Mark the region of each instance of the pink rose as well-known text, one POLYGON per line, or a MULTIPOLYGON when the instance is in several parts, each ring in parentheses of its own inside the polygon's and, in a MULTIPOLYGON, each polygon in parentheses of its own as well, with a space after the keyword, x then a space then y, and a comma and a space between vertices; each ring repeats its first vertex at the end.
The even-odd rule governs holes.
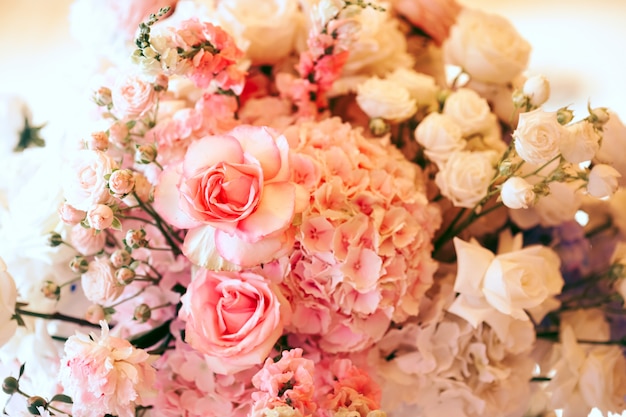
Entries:
POLYGON ((69 225, 75 225, 79 223, 84 219, 86 215, 86 211, 78 210, 65 202, 59 209, 58 212, 60 217, 63 222, 69 225))
POLYGON ((112 225, 114 218, 114 214, 112 210, 108 205, 99 204, 92 207, 87 213, 87 220, 90 227, 97 230, 103 230, 108 228, 112 225))
POLYGON ((152 85, 138 77, 134 76, 129 76, 118 79, 112 91, 112 96, 114 111, 120 117, 126 119, 135 119, 143 116, 151 109, 156 99, 156 93, 152 85))
POLYGON ((93 259, 89 264, 88 271, 82 274, 81 281, 83 290, 87 299, 94 303, 104 305, 109 304, 123 293, 124 287, 115 277, 115 271, 112 265, 107 258, 102 257, 93 259))
POLYGON ((397 12, 407 18, 411 23, 425 32, 440 46, 447 37, 451 27, 455 22, 461 7, 455 0, 394 0, 393 5, 397 12))
POLYGON ((111 200, 105 176, 111 173, 117 166, 116 162, 106 154, 100 151, 88 150, 79 150, 66 167, 63 180, 64 194, 68 204, 78 210, 86 211, 92 206, 96 204, 105 204, 111 200))
POLYGON ((249 272, 215 272, 203 269, 198 272, 182 298, 182 307, 179 314, 186 323, 186 342, 200 352, 208 355, 208 363, 215 373, 231 374, 261 363, 265 360, 283 331, 283 327, 290 317, 289 305, 280 292, 262 276, 249 272))
POLYGON ((106 236, 104 233, 99 233, 93 229, 86 228, 79 224, 75 224, 70 231, 70 242, 81 255, 92 255, 99 252, 104 248, 106 236))
POLYGON ((133 171, 126 169, 114 171, 109 178, 108 185, 111 192, 115 197, 119 198, 123 198, 132 192, 135 185, 135 180, 134 176, 133 171))

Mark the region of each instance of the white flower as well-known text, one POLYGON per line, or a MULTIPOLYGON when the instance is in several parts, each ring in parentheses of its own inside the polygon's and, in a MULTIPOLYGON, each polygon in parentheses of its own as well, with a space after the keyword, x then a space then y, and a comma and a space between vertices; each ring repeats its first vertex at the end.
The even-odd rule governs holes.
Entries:
POLYGON ((603 164, 598 164, 591 169, 587 186, 587 191, 592 197, 602 198, 612 196, 617 190, 619 186, 618 179, 621 175, 617 170, 609 165, 603 164))
POLYGON ((622 157, 626 148, 626 127, 619 118, 617 114, 611 112, 608 122, 603 126, 602 139, 600 149, 596 152, 595 159, 598 162, 610 165, 619 171, 622 176, 619 183, 624 187, 626 184, 626 158, 622 157))
POLYGON ((476 133, 481 133, 491 126, 493 118, 489 105, 486 100, 478 95, 475 91, 465 88, 461 88, 454 92, 446 99, 443 110, 443 113, 451 117, 460 126, 464 136, 469 136, 476 133))
POLYGON ((435 181, 443 196, 449 198, 455 206, 462 207, 473 208, 480 200, 486 196, 490 182, 493 179, 495 172, 494 166, 497 161, 498 157, 497 153, 493 151, 471 152, 467 151, 454 152, 436 176, 435 181))
POLYGON ((563 157, 569 162, 575 164, 591 160, 599 149, 600 136, 591 123, 584 121, 572 124, 566 127, 570 134, 564 136, 560 146, 560 151, 563 157))
POLYGON ((83 290, 87 299, 95 303, 103 305, 109 304, 123 293, 124 286, 118 282, 115 276, 115 271, 108 259, 102 257, 98 257, 89 263, 88 271, 82 274, 81 281, 83 290))
POLYGON ((103 152, 90 150, 81 150, 76 153, 68 164, 64 174, 63 184, 65 197, 68 204, 79 210, 88 211, 94 204, 104 204, 112 200, 112 198, 106 186, 107 182, 105 176, 112 173, 113 169, 118 167, 113 159, 103 152))
POLYGON ((466 143, 463 139, 461 129, 451 117, 440 113, 433 112, 424 118, 417 127, 414 133, 416 141, 425 148, 425 154, 431 161, 435 162, 440 169, 443 165, 454 152, 460 151, 465 147, 466 143))
POLYGON ((528 97, 530 104, 534 107, 538 107, 545 103, 548 99, 550 95, 550 85, 546 77, 542 75, 537 75, 531 77, 527 79, 523 86, 523 90, 522 91, 525 96, 528 97))
POLYGON ((515 142, 515 148, 520 157, 525 161, 534 164, 541 165, 556 157, 560 151, 560 144, 569 133, 564 127, 559 124, 556 117, 556 113, 552 112, 544 112, 541 108, 533 111, 520 114, 519 121, 517 129, 513 133, 513 138, 515 142))
POLYGON ((240 31, 242 36, 250 42, 245 55, 256 65, 270 65, 275 64, 290 54, 294 47, 296 35, 300 25, 301 18, 297 0, 269 0, 261 2, 254 0, 234 0, 236 1, 219 2, 213 16, 223 28, 236 28, 235 32, 240 31))
POLYGON ((377 77, 372 77, 357 87, 357 95, 356 100, 360 108, 371 118, 380 118, 394 122, 400 122, 408 119, 416 113, 417 109, 416 101, 412 98, 408 89, 401 85, 391 80, 384 80, 377 77))
POLYGON ((13 335, 17 328, 17 322, 13 319, 17 298, 17 291, 15 281, 8 271, 6 265, 0 257, 0 346, 4 345, 13 335))
POLYGON ((428 112, 436 111, 439 105, 437 97, 439 89, 433 77, 425 74, 419 73, 411 69, 403 68, 398 68, 386 77, 388 79, 394 81, 408 89, 411 95, 416 101, 418 109, 424 109, 428 112))
POLYGON ((519 34, 508 20, 503 17, 474 10, 464 8, 457 17, 457 22, 452 28, 448 39, 444 45, 445 57, 448 63, 462 67, 472 78, 481 81, 498 84, 504 84, 512 80, 525 69, 530 55, 531 47, 519 34))
POLYGON ((535 198, 535 194, 533 190, 533 186, 524 179, 520 177, 511 177, 502 184, 501 193, 501 199, 505 206, 513 209, 528 208, 528 206, 532 204, 535 198))
POLYGON ((454 241, 458 262, 458 270, 454 290, 460 294, 449 310, 467 320, 475 326, 492 314, 494 309, 503 314, 519 320, 529 320, 525 310, 539 305, 551 295, 559 294, 564 283, 560 271, 560 261, 557 254, 547 247, 536 245, 502 254, 496 255, 474 242, 470 244, 455 237, 454 241))
POLYGON ((517 225, 523 229, 527 229, 540 224, 545 227, 556 226, 566 221, 573 219, 581 204, 581 196, 576 191, 577 185, 574 183, 569 183, 551 182, 548 186, 551 193, 538 199, 534 206, 527 209, 514 210, 510 212, 511 218, 517 225))
POLYGON ((581 309, 571 311, 567 311, 560 314, 560 323, 562 327, 567 326, 571 327, 577 339, 598 341, 603 342, 609 340, 611 331, 610 325, 601 309, 597 308, 581 309))

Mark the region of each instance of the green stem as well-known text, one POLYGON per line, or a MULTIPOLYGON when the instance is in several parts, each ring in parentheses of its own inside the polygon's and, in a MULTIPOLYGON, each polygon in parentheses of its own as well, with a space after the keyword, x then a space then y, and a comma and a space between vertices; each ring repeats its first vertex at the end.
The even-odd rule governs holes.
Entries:
POLYGON ((21 309, 22 308, 16 308, 15 313, 17 315, 21 315, 52 320, 58 320, 94 328, 100 328, 100 325, 92 323, 84 319, 79 318, 65 315, 57 312, 49 314, 30 311, 21 309))

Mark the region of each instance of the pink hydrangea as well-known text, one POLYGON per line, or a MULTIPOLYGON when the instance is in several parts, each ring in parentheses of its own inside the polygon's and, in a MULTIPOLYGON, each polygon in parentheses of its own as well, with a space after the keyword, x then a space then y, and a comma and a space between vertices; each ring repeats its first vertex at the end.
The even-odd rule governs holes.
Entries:
POLYGON ((78 333, 67 340, 65 346, 65 355, 62 359, 59 377, 65 393, 73 398, 72 414, 79 417, 98 417, 108 414, 124 417, 134 417, 136 405, 149 405, 154 393, 156 370, 150 365, 155 359, 143 350, 134 348, 127 340, 110 336, 108 326, 102 321, 103 326, 100 338, 93 333, 89 336, 78 333))

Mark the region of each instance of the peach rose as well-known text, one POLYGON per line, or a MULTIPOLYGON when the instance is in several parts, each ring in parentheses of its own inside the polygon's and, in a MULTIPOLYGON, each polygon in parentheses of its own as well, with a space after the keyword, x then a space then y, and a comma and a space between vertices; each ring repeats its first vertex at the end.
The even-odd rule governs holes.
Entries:
POLYGON ((215 272, 203 269, 198 272, 182 298, 182 306, 179 316, 186 322, 185 333, 186 342, 195 349, 207 356, 207 362, 213 371, 222 374, 232 374, 263 362, 282 333, 283 327, 290 318, 289 304, 279 292, 263 277, 250 272, 215 272))
POLYGON ((133 119, 141 117, 147 113, 152 107, 156 99, 156 92, 151 84, 136 76, 129 76, 118 79, 112 91, 113 108, 116 114, 123 119, 133 119))
POLYGON ((115 271, 112 265, 107 258, 99 257, 90 262, 88 271, 82 274, 81 281, 82 287, 86 297, 91 302, 103 305, 109 304, 120 296, 123 292, 124 286, 118 282, 115 276, 115 271))
POLYGON ((108 228, 112 225, 114 218, 114 214, 112 210, 109 206, 101 204, 97 204, 92 207, 87 213, 87 221, 90 227, 97 230, 103 230, 108 228))
POLYGON ((448 36, 451 27, 455 22, 461 7, 455 0, 394 0, 392 4, 395 10, 400 14, 407 18, 412 24, 421 29, 433 39, 436 44, 441 45, 448 36))

